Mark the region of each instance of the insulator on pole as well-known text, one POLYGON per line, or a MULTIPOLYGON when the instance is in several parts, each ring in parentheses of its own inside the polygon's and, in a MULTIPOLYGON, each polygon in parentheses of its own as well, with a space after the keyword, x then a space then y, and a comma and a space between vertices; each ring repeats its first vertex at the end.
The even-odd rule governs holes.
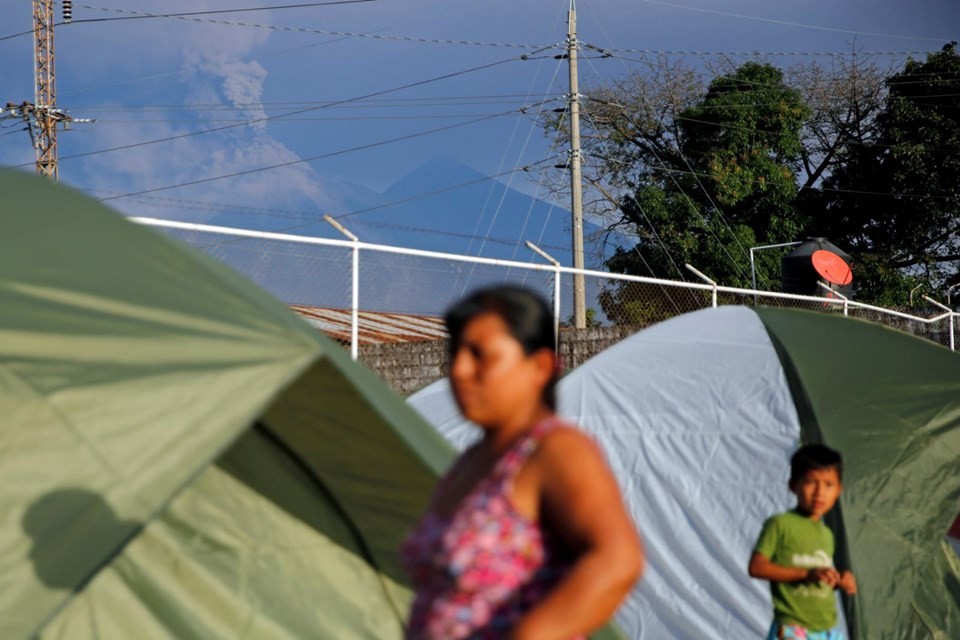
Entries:
POLYGON ((72 21, 72 0, 62 0, 62 7, 63 19, 64 23, 68 23, 72 21))

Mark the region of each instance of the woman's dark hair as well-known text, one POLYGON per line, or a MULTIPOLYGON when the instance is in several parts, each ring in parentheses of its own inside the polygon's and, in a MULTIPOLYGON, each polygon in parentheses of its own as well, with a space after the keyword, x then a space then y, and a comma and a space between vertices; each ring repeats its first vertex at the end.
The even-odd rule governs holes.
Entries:
POLYGON ((791 472, 789 481, 791 484, 801 479, 808 471, 832 468, 837 471, 838 478, 842 483, 843 467, 842 455, 837 451, 823 444, 811 444, 800 447, 793 455, 791 459, 791 472))
MULTIPOLYGON (((486 313, 494 313, 504 321, 510 334, 521 346, 527 356, 543 348, 553 351, 556 347, 556 338, 553 315, 550 307, 540 295, 531 289, 515 285, 497 285, 476 290, 456 303, 447 310, 444 318, 450 338, 450 354, 457 352, 465 326, 477 316, 486 313)), ((556 371, 544 389, 543 400, 552 411, 556 409, 555 387, 559 375, 556 371)))

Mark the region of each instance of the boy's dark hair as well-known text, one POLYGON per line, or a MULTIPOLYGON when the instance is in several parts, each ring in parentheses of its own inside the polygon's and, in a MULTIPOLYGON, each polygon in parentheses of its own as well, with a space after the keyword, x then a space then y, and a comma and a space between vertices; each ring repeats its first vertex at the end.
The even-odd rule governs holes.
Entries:
MULTIPOLYGON (((553 314, 549 305, 540 295, 531 289, 515 285, 499 285, 476 290, 447 309, 444 320, 450 337, 450 354, 457 351, 465 327, 473 318, 484 313, 494 313, 504 321, 510 333, 520 344, 527 356, 543 348, 554 350, 556 346, 556 337, 553 314)), ((550 409, 556 410, 555 387, 559 374, 555 374, 544 390, 544 401, 550 409)))
POLYGON ((800 447, 793 455, 791 459, 791 472, 789 481, 791 484, 801 479, 807 471, 832 468, 837 471, 838 479, 842 481, 843 471, 843 462, 841 454, 837 451, 823 444, 811 444, 800 447))

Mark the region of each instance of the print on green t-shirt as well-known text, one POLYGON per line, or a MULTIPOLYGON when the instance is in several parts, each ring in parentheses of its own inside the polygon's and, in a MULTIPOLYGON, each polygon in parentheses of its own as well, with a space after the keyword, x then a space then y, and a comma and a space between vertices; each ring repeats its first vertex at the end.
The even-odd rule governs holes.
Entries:
MULTIPOLYGON (((816 568, 833 566, 834 540, 832 532, 822 521, 815 521, 795 511, 791 511, 770 517, 764 524, 754 550, 774 563, 786 567, 816 568)), ((831 586, 821 583, 791 582, 770 582, 775 621, 782 624, 796 624, 813 631, 827 631, 836 625, 836 614, 835 597, 831 586)))

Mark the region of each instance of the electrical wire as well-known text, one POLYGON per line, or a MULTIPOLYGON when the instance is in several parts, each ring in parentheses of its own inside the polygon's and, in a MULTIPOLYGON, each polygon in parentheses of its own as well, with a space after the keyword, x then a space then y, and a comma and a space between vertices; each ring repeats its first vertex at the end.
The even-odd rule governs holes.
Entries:
MULTIPOLYGON (((479 117, 495 114, 474 113, 436 114, 425 113, 416 115, 386 115, 350 116, 304 117, 284 119, 279 123, 293 123, 331 121, 385 121, 408 120, 434 120, 479 117)), ((185 118, 175 119, 112 119, 97 117, 97 123, 124 124, 165 123, 194 123, 198 120, 185 118)), ((203 122, 207 123, 228 122, 245 122, 245 120, 234 118, 203 118, 203 122)))
POLYGON ((510 111, 428 130, 349 148, 285 162, 201 179, 114 196, 102 199, 106 201, 137 195, 197 185, 234 177, 242 176, 327 158, 416 138, 493 119, 516 113, 515 111, 510 111))
MULTIPOLYGON (((841 57, 854 54, 847 52, 825 51, 717 51, 687 50, 632 49, 624 48, 604 48, 596 47, 597 51, 601 53, 628 53, 662 55, 728 57, 753 57, 757 56, 790 57, 841 57)), ((923 55, 932 52, 929 50, 914 50, 910 51, 865 51, 857 55, 872 56, 900 56, 923 55)), ((593 45, 583 44, 593 49, 593 45)))
POLYGON ((241 126, 245 126, 311 112, 331 107, 428 84, 467 74, 523 59, 525 56, 518 56, 427 79, 405 84, 399 86, 329 103, 319 106, 300 109, 281 114, 257 118, 243 122, 170 136, 162 138, 117 146, 99 150, 59 157, 61 161, 96 155, 109 152, 141 147, 234 128, 241 126))
MULTIPOLYGON (((663 241, 655 226, 647 215, 644 209, 635 198, 634 203, 639 210, 644 220, 647 224, 657 242, 676 272, 679 274, 681 280, 686 280, 685 274, 679 267, 663 241)), ((614 198, 612 204, 622 210, 624 205, 621 200, 614 198)), ((596 130, 596 124, 588 110, 585 114, 596 130)), ((642 254, 638 250, 637 252, 649 270, 650 268, 642 254)), ((655 275, 651 269, 651 275, 655 275)))
MULTIPOLYGON (((143 201, 149 206, 176 208, 176 210, 213 211, 220 211, 236 215, 265 216, 304 221, 304 225, 324 222, 324 218, 304 211, 263 207, 180 198, 166 198, 161 196, 143 195, 129 197, 134 201, 143 201)), ((394 223, 365 220, 359 223, 372 227, 471 239, 481 238, 469 233, 447 231, 394 223)), ((393 201, 378 206, 385 208, 417 199, 428 198, 442 191, 449 191, 461 188, 521 171, 528 171, 544 160, 524 167, 519 167, 457 185, 448 186, 439 191, 421 194, 399 201, 393 201)), ((517 239, 486 237, 489 242, 512 247, 517 244, 517 239)), ((539 245, 543 248, 557 249, 562 250, 568 248, 554 245, 539 245)), ((99 193, 110 195, 114 192, 93 191, 92 194, 99 193)), ((359 212, 351 212, 340 217, 352 215, 359 212)))
POLYGON ((748 15, 671 3, 660 0, 640 0, 645 3, 692 11, 769 23, 811 29, 815 30, 866 36, 899 39, 948 42, 951 38, 940 38, 878 33, 814 25, 748 15))
MULTIPOLYGON (((358 215, 425 198, 442 193, 451 191, 489 180, 493 180, 513 172, 530 170, 536 166, 554 161, 553 157, 515 168, 500 173, 437 189, 427 193, 419 194, 398 200, 334 216, 336 220, 341 220, 358 215)), ((275 231, 279 233, 293 231, 318 224, 323 218, 288 226, 275 231)), ((224 246, 229 244, 234 245, 249 240, 249 238, 238 237, 204 245, 207 248, 224 246)), ((143 198, 145 194, 131 194, 132 199, 143 198)), ((156 198, 158 196, 145 196, 156 198)), ((111 198, 101 198, 105 200, 111 198)))
MULTIPOLYGON (((692 176, 723 225, 734 239, 745 255, 749 255, 746 248, 742 244, 726 220, 720 208, 715 202, 700 179, 700 175, 693 171, 693 168, 685 154, 678 147, 678 155, 687 168, 686 174, 692 176)), ((729 251, 710 226, 704 214, 699 209, 695 208, 703 220, 706 228, 714 239, 719 247, 730 261, 734 268, 741 277, 745 277, 745 274, 729 251)), ((668 174, 675 187, 679 190, 681 194, 685 195, 683 187, 676 181, 672 172, 668 174)), ((652 148, 650 150, 655 160, 659 163, 661 167, 666 168, 666 164, 652 148)), ((661 116, 656 114, 657 121, 664 130, 668 129, 661 116)), ((626 117, 632 120, 629 114, 624 112, 626 117)))
POLYGON ((337 216, 333 216, 335 219, 340 220, 362 214, 385 208, 385 207, 400 204, 454 190, 489 180, 492 180, 517 171, 527 171, 534 166, 553 160, 548 158, 531 164, 515 168, 492 175, 480 178, 448 187, 441 188, 424 194, 420 194, 406 198, 383 205, 379 205, 358 210, 337 216))
MULTIPOLYGON (((513 173, 507 183, 507 190, 503 191, 499 202, 488 226, 486 236, 491 233, 498 217, 502 210, 509 189, 512 183, 513 173)), ((528 147, 535 126, 531 126, 525 139, 519 155, 522 157, 528 147)), ((505 149, 503 158, 501 160, 501 167, 505 160, 506 150, 512 142, 519 128, 520 121, 516 121, 515 125, 505 149)), ((559 60, 555 67, 554 73, 548 86, 553 86, 560 69, 561 63, 559 60)), ((543 105, 553 101, 546 98, 540 101, 537 117, 538 119, 542 113, 543 105)), ((482 252, 485 244, 482 241, 477 252, 478 257, 482 252)), ((536 81, 536 75, 531 79, 529 91, 532 91, 532 88, 536 81)), ((527 217, 523 225, 524 230, 529 219, 530 211, 528 211, 527 217)), ((518 236, 517 246, 519 246, 520 240, 518 236)))
MULTIPOLYGON (((655 226, 649 218, 641 205, 635 200, 636 205, 654 236, 657 242, 671 264, 678 274, 681 280, 685 281, 686 277, 683 271, 679 268, 672 255, 661 238, 655 226)), ((657 277, 641 252, 635 247, 636 252, 639 257, 652 276, 657 277)), ((589 110, 586 110, 586 114, 592 125, 595 130, 599 130, 596 122, 591 115, 589 110)), ((620 201, 615 199, 613 203, 616 207, 622 209, 624 204, 620 201)), ((667 297, 677 310, 680 309, 668 294, 667 297)), ((591 64, 591 69, 597 74, 596 68, 591 64)))
MULTIPOLYGON (((717 215, 721 222, 741 249, 745 256, 749 255, 747 249, 743 246, 738 237, 727 222, 720 208, 715 202, 697 175, 693 172, 693 168, 688 159, 678 147, 678 154, 717 215)), ((719 246, 729 259, 734 268, 741 277, 746 277, 738 263, 729 252, 713 231, 702 212, 697 208, 695 208, 703 219, 705 226, 719 246)), ((656 160, 662 167, 667 166, 652 147, 651 152, 656 160)), ((668 174, 677 189, 683 194, 683 190, 681 186, 675 179, 672 174, 668 174)), ((666 125, 657 112, 656 117, 663 129, 667 130, 666 125)), ((600 22, 601 30, 606 38, 612 42, 609 35, 600 22)), ((600 77, 592 63, 588 63, 596 74, 600 77)), ((625 111, 625 115, 629 118, 629 114, 625 111)))
POLYGON ((305 8, 324 6, 354 4, 374 2, 379 0, 330 0, 325 2, 316 2, 300 4, 210 10, 202 11, 156 14, 118 9, 95 7, 87 5, 75 5, 79 8, 104 11, 114 11, 125 13, 136 14, 127 16, 108 18, 101 18, 79 19, 72 20, 72 24, 151 18, 175 18, 192 16, 234 13, 266 11, 305 8))
MULTIPOLYGON (((604 49, 594 45, 587 44, 583 45, 606 53, 605 58, 616 58, 624 62, 631 62, 644 65, 653 70, 658 71, 668 70, 670 68, 666 63, 644 59, 633 58, 616 53, 617 49, 604 49)), ((924 84, 926 80, 892 80, 888 79, 884 81, 886 86, 894 86, 914 84, 924 84)), ((738 79, 739 83, 760 87, 777 87, 779 84, 761 82, 744 79, 738 79)), ((702 79, 714 80, 716 76, 708 71, 698 71, 691 69, 690 72, 702 79)), ((933 76, 941 75, 936 72, 908 74, 908 78, 920 77, 928 75, 933 76)), ((755 52, 750 57, 760 60, 770 53, 755 52)), ((921 52, 902 52, 906 54, 913 53, 930 55, 931 51, 921 52)), ((881 54, 865 53, 864 56, 868 57, 881 54)), ((829 54, 828 55, 840 56, 848 54, 829 54)))
MULTIPOLYGON (((828 188, 824 187, 805 186, 799 185, 798 190, 816 190, 837 193, 847 193, 859 195, 868 195, 922 199, 926 198, 943 199, 951 199, 951 196, 940 194, 900 194, 828 188)), ((652 166, 651 170, 682 174, 694 176, 711 177, 707 174, 699 174, 688 167, 688 171, 678 170, 672 170, 665 167, 652 166)), ((843 140, 841 144, 868 146, 879 146, 891 148, 898 145, 880 145, 876 143, 862 142, 854 140, 843 140)), ((725 125, 709 122, 705 122, 722 128, 730 128, 747 129, 747 127, 739 127, 735 125, 725 125)), ((911 80, 902 81, 902 84, 923 84, 925 80, 911 80)), ((956 153, 956 149, 930 149, 936 151, 948 153, 956 153)), ((703 122, 692 118, 686 118, 675 113, 674 117, 678 119, 703 122)), ((953 97, 957 94, 943 94, 943 97, 953 97)), ((885 83, 889 86, 898 83, 894 82, 885 83)), ((649 65, 649 61, 638 61, 649 65)), ((911 77, 915 75, 927 75, 925 74, 910 74, 911 77)), ((661 68, 666 65, 656 65, 661 68)), ((939 75, 935 72, 930 75, 939 75)), ((604 51, 612 51, 611 48, 604 51)), ((621 56, 609 56, 613 57, 623 57, 621 56)))
MULTIPOLYGON (((306 106, 320 106, 328 108, 335 104, 339 106, 339 101, 285 101, 283 102, 264 102, 227 104, 217 103, 165 104, 139 104, 135 105, 115 104, 93 104, 73 103, 67 109, 94 109, 117 112, 146 110, 169 111, 219 111, 246 110, 252 108, 300 108, 306 106)), ((427 96, 411 98, 369 99, 357 99, 350 103, 351 108, 418 108, 424 106, 473 106, 491 104, 504 104, 513 103, 518 98, 529 100, 529 94, 494 94, 483 96, 476 95, 454 96, 427 96)), ((563 97, 563 93, 551 94, 546 92, 545 97, 563 97)))
MULTIPOLYGON (((381 40, 436 44, 444 44, 531 49, 548 49, 550 45, 472 41, 451 39, 423 38, 409 36, 391 35, 363 32, 356 32, 316 29, 301 27, 293 27, 256 23, 251 23, 190 17, 186 14, 182 15, 170 14, 157 14, 121 9, 97 7, 80 5, 88 9, 128 14, 138 17, 147 18, 169 18, 187 21, 208 23, 220 25, 267 29, 277 31, 297 33, 305 33, 352 38, 364 38, 381 40)), ((74 20, 73 23, 92 21, 99 20, 74 20)), ((98 21, 109 21, 109 19, 103 19, 98 21)))
POLYGON ((31 35, 35 32, 31 28, 31 30, 13 34, 6 36, 0 37, 0 42, 27 35, 31 35))
MULTIPOLYGON (((871 195, 892 197, 896 198, 953 200, 958 197, 954 195, 929 193, 919 194, 914 194, 857 190, 830 188, 826 187, 797 185, 798 190, 825 191, 823 192, 844 193, 862 195, 871 195)), ((696 176, 707 178, 713 177, 709 174, 705 173, 701 173, 680 169, 674 169, 663 166, 659 167, 655 166, 651 166, 647 168, 651 171, 696 176)), ((759 184, 759 180, 754 178, 753 183, 759 184)))

